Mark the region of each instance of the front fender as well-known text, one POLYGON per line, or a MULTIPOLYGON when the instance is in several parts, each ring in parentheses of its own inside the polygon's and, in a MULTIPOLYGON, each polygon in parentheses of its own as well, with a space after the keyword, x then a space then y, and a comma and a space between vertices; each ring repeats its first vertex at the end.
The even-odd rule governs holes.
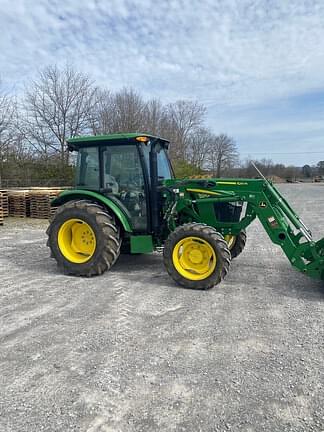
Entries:
POLYGON ((107 197, 95 192, 86 190, 76 189, 63 191, 58 197, 51 201, 51 207, 57 207, 62 205, 69 201, 77 199, 90 199, 104 206, 112 211, 115 215, 119 221, 126 232, 131 232, 133 231, 130 218, 122 208, 116 203, 107 197))

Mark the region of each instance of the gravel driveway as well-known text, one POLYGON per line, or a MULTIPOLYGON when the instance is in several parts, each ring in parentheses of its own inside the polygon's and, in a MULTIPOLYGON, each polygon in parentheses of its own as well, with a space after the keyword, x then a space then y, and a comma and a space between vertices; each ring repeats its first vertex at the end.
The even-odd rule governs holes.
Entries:
MULTIPOLYGON (((46 247, 46 221, 8 219, 0 232, 0 432, 53 431, 124 432, 185 431, 191 432, 232 431, 243 432, 324 431, 324 331, 324 282, 310 279, 294 270, 279 248, 271 243, 258 221, 254 222, 248 231, 248 244, 243 254, 232 262, 232 268, 224 283, 207 292, 186 290, 176 286, 164 270, 161 256, 122 256, 112 271, 91 280, 60 275, 46 247)), ((311 228, 316 239, 324 235, 324 184, 293 184, 280 187, 291 203, 311 228)))

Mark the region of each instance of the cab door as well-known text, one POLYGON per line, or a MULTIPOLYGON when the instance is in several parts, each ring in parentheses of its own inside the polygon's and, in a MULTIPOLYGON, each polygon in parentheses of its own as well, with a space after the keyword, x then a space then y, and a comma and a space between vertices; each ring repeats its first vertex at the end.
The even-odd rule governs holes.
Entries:
POLYGON ((102 150, 103 170, 102 180, 104 193, 108 195, 112 195, 118 199, 126 208, 131 216, 131 220, 134 231, 146 233, 148 228, 146 191, 143 171, 138 149, 136 145, 128 145, 122 144, 120 145, 113 145, 107 146, 102 150))

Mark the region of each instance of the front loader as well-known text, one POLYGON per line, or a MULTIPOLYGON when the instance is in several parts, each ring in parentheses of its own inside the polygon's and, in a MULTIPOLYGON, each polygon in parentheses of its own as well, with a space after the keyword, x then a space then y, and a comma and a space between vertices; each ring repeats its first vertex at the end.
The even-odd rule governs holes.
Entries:
POLYGON ((259 219, 271 240, 282 248, 292 265, 302 272, 314 278, 324 279, 324 239, 314 242, 309 230, 274 186, 267 179, 175 179, 167 153, 169 141, 147 134, 127 133, 68 139, 69 150, 78 152, 75 188, 63 192, 51 204, 58 208, 48 228, 48 244, 59 267, 64 273, 87 277, 101 274, 112 267, 121 253, 151 253, 157 248, 163 247, 164 264, 171 277, 182 286, 195 289, 208 289, 221 282, 228 272, 231 260, 243 251, 246 240, 246 228, 255 218, 259 219))

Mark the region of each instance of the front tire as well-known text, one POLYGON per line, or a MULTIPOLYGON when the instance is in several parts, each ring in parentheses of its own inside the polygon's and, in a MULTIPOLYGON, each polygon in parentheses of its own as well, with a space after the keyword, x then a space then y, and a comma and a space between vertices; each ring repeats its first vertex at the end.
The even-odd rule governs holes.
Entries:
POLYGON ((170 234, 165 243, 164 250, 164 264, 170 276, 179 284, 187 288, 196 289, 207 290, 220 283, 224 278, 228 272, 230 264, 231 255, 226 242, 222 236, 212 227, 198 223, 189 223, 178 227, 170 234))
POLYGON ((101 274, 112 267, 116 261, 120 253, 121 239, 119 226, 116 223, 114 216, 108 213, 106 209, 93 202, 84 200, 72 201, 65 204, 58 208, 53 218, 47 231, 48 237, 48 245, 51 250, 51 256, 55 258, 60 269, 66 274, 88 277, 101 274))
POLYGON ((247 237, 246 232, 245 230, 241 230, 239 234, 236 236, 229 235, 225 235, 224 238, 228 245, 229 249, 231 253, 231 258, 233 259, 240 255, 244 249, 246 244, 247 237))

